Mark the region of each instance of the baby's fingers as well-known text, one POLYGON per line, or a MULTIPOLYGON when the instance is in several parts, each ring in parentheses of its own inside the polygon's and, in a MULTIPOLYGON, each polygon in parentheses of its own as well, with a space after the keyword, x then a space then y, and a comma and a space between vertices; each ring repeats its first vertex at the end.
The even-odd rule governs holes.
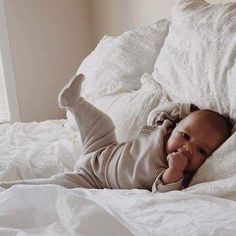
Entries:
POLYGON ((169 154, 167 158, 169 166, 170 167, 177 169, 175 170, 183 171, 187 166, 188 162, 188 158, 184 155, 178 152, 173 153, 169 154))

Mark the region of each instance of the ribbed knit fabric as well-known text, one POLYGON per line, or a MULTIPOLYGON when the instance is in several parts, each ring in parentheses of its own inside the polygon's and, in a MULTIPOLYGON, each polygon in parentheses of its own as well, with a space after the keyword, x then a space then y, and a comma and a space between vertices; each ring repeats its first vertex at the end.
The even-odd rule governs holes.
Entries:
POLYGON ((36 179, 24 180, 14 181, 4 182, 0 182, 0 186, 6 189, 7 189, 14 185, 20 184, 33 185, 52 184, 58 185, 62 186, 66 188, 72 188, 81 187, 90 188, 94 188, 94 186, 92 182, 90 186, 88 179, 84 180, 83 176, 79 175, 79 173, 78 173, 70 172, 72 173, 67 173, 53 176, 49 178, 36 179))
POLYGON ((80 133, 83 147, 83 152, 75 166, 75 172, 63 174, 46 179, 29 180, 0 183, 1 187, 7 188, 15 184, 56 184, 68 188, 80 187, 91 188, 131 189, 137 188, 163 192, 180 188, 182 180, 168 185, 163 185, 160 181, 161 175, 167 167, 167 163, 164 149, 166 139, 174 127, 176 121, 190 113, 190 104, 179 104, 171 103, 166 107, 162 107, 151 112, 149 118, 147 126, 144 126, 139 134, 135 139, 125 143, 117 143, 114 130, 114 125, 109 117, 79 96, 79 93, 83 76, 79 75, 74 77, 62 91, 59 96, 59 106, 73 113, 80 133), (162 111, 166 108, 167 112, 162 111))

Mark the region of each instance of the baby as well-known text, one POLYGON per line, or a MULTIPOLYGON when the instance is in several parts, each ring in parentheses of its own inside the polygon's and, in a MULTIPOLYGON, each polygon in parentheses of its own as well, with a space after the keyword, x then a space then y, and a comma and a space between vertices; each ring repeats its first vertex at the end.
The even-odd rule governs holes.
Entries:
POLYGON ((80 74, 72 79, 61 92, 58 99, 60 107, 72 112, 75 118, 81 137, 83 152, 76 164, 74 172, 66 173, 54 176, 48 179, 41 179, 17 181, 5 182, 0 182, 0 186, 4 188, 8 188, 16 184, 55 184, 70 188, 80 187, 101 189, 105 188, 114 189, 146 189, 155 192, 163 192, 182 189, 185 182, 189 180, 192 176, 204 162, 231 134, 231 127, 230 122, 218 113, 207 110, 196 110, 191 104, 181 104, 171 103, 155 109, 148 115, 148 125, 144 126, 138 135, 133 140, 122 143, 118 143, 115 136, 115 129, 113 123, 109 117, 86 101, 80 96, 81 83, 84 76, 80 74))

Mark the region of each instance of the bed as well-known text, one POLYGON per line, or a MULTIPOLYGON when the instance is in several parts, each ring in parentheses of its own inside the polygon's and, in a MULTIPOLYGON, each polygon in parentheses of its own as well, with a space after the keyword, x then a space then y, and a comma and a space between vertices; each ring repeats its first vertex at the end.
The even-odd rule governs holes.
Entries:
MULTIPOLYGON (((148 114, 153 108, 170 101, 194 103, 201 108, 209 108, 230 116, 234 123, 236 118, 236 68, 235 64, 236 32, 236 3, 220 4, 210 4, 202 0, 182 0, 177 2, 170 19, 163 19, 151 25, 123 33, 117 37, 105 36, 90 55, 81 64, 77 72, 85 74, 86 79, 82 87, 83 96, 111 117, 116 127, 118 141, 125 141, 134 137, 146 122, 148 114)), ((207 159, 193 178, 189 187, 183 190, 164 193, 154 193, 139 189, 128 190, 90 189, 67 189, 54 185, 27 186, 23 185, 14 186, 8 190, 0 189, 0 235, 134 235, 236 235, 236 136, 233 128, 231 137, 207 159)), ((72 116, 68 111, 66 120, 51 120, 40 122, 5 124, 0 125, 0 181, 21 179, 44 178, 63 172, 72 171, 81 151, 80 138, 72 116)))

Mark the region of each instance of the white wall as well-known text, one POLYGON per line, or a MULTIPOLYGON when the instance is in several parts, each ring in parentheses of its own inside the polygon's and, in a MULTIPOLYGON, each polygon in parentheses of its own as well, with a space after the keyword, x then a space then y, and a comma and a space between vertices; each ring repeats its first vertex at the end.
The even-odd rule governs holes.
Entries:
POLYGON ((9 34, 10 47, 12 55, 12 60, 18 98, 21 121, 40 121, 48 119, 63 118, 65 112, 58 108, 57 103, 57 97, 58 93, 69 77, 73 75, 84 57, 91 51, 92 47, 90 14, 91 4, 91 0, 9 0, 5 0, 6 16, 9 34))
MULTIPOLYGON (((138 27, 150 24, 162 18, 169 17, 171 14, 172 9, 175 4, 177 0, 94 0, 92 3, 92 8, 93 24, 96 25, 94 32, 94 44, 97 44, 102 37, 106 34, 113 35, 118 35, 123 32, 127 30, 133 29, 138 27)), ((211 3, 231 2, 236 0, 210 0, 207 2, 211 3)))
MULTIPOLYGON (((103 35, 108 34, 117 35, 127 30, 150 24, 161 18, 170 16, 171 12, 176 0, 67 0, 4 0, 6 11, 6 16, 9 33, 9 40, 12 57, 13 67, 19 106, 21 121, 40 121, 48 119, 52 119, 63 118, 65 113, 57 107, 57 94, 66 82, 75 72, 77 68, 82 61, 96 45, 103 35)), ((211 0, 210 3, 229 2, 226 0, 211 0)))
POLYGON ((112 35, 117 35, 127 30, 133 29, 141 26, 150 24, 162 18, 167 17, 171 14, 171 11, 176 1, 177 0, 116 0, 94 0, 92 5, 93 17, 93 23, 97 25, 94 31, 94 43, 96 43, 101 39, 103 35, 107 34, 112 35))

